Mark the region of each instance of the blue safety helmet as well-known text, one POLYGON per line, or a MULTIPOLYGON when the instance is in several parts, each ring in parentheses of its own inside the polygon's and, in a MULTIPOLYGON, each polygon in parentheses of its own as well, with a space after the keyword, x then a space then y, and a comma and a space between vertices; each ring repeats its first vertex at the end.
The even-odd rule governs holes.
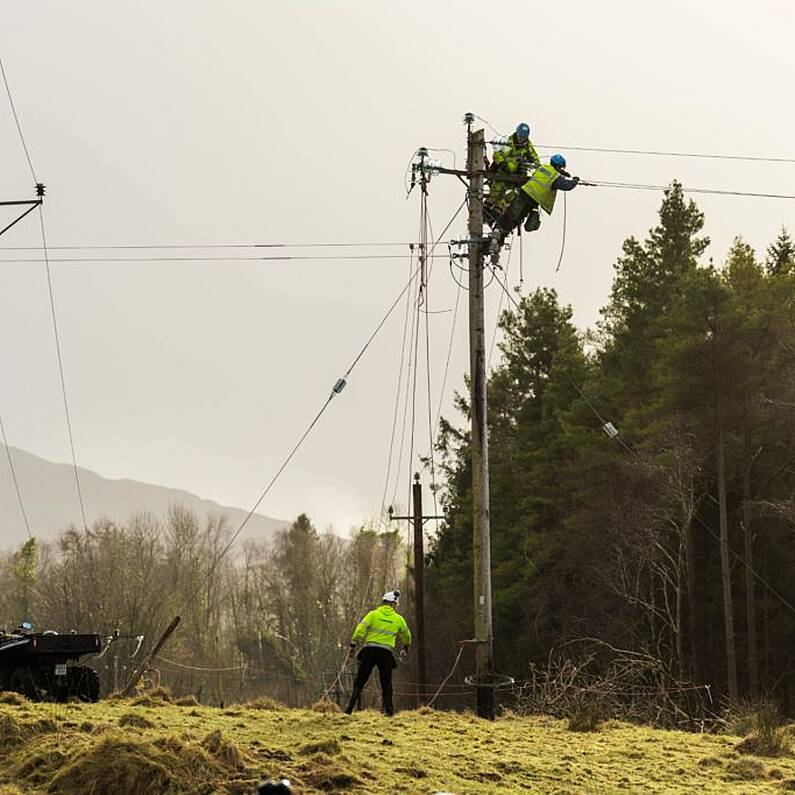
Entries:
POLYGON ((554 154, 550 159, 551 165, 558 169, 562 169, 566 167, 566 160, 564 156, 560 154, 554 154))
POLYGON ((523 122, 516 127, 515 135, 518 139, 523 140, 529 140, 530 130, 529 125, 523 122))

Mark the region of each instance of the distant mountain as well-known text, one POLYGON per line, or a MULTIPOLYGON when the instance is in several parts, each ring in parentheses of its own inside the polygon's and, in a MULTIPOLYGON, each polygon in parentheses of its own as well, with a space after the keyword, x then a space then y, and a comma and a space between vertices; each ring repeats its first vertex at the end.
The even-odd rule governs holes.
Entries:
MULTIPOLYGON (((78 468, 89 523, 102 516, 123 522, 136 512, 147 511, 159 517, 164 516, 172 505, 179 504, 194 511, 201 520, 208 515, 226 516, 233 527, 242 521, 248 511, 222 505, 185 491, 127 479, 115 480, 107 479, 89 470, 78 468)), ((53 539, 59 530, 70 524, 82 525, 75 489, 74 473, 71 465, 51 462, 9 445, 10 451, 34 535, 44 540, 53 539)), ((4 446, 0 442, 0 549, 13 548, 28 537, 9 469, 4 446)), ((290 523, 254 513, 239 538, 271 538, 277 531, 290 523)))

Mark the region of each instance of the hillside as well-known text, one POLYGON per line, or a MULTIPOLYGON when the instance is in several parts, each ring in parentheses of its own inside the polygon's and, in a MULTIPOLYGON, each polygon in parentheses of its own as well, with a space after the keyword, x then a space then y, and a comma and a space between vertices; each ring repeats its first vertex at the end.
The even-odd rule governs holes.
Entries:
MULTIPOLYGON (((172 505, 179 504, 194 511, 199 517, 225 515, 233 525, 242 520, 247 512, 235 507, 224 506, 186 491, 127 479, 111 480, 89 470, 78 468, 89 522, 101 517, 108 517, 122 521, 137 512, 146 511, 158 516, 164 515, 172 505)), ((9 446, 34 535, 46 540, 53 538, 58 531, 71 523, 82 523, 75 493, 74 473, 71 465, 51 462, 20 449, 9 446)), ((4 447, 0 443, 0 549, 16 546, 27 537, 16 493, 8 469, 4 447)), ((289 523, 254 513, 240 539, 269 537, 289 523)))
POLYGON ((791 757, 768 759, 738 754, 738 737, 659 731, 612 722, 596 733, 580 734, 569 731, 563 722, 547 718, 505 717, 489 724, 467 715, 422 710, 400 713, 391 721, 370 710, 355 716, 278 708, 268 702, 222 710, 189 704, 179 707, 146 697, 133 701, 107 701, 94 705, 30 704, 14 694, 3 694, 0 705, 0 795, 15 795, 20 792, 105 793, 251 793, 259 776, 287 776, 297 792, 424 793, 550 793, 619 792, 672 793, 780 792, 795 788, 795 760, 791 757))

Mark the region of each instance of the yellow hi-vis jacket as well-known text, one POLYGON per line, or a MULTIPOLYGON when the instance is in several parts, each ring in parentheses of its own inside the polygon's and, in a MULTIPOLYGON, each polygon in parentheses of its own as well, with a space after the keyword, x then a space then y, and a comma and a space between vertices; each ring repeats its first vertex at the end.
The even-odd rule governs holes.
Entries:
POLYGON ((537 202, 540 207, 548 214, 552 213, 557 192, 553 186, 560 174, 551 164, 544 164, 534 170, 530 179, 521 188, 524 192, 537 202))
POLYGON ((410 647, 412 640, 411 634, 405 619, 391 606, 383 603, 381 606, 369 612, 357 626, 352 636, 352 644, 362 643, 366 646, 374 646, 394 650, 398 637, 405 647, 410 647))

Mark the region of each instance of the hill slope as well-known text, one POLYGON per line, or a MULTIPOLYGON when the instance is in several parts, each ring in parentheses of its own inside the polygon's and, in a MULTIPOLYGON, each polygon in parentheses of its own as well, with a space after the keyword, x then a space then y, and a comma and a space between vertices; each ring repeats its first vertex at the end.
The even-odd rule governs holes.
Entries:
MULTIPOLYGON (((89 470, 79 468, 80 481, 85 500, 88 522, 104 516, 123 521, 135 512, 146 511, 158 516, 164 515, 173 504, 180 504, 191 509, 201 518, 210 514, 227 516, 231 524, 240 522, 247 512, 237 508, 224 506, 185 491, 127 479, 111 480, 89 470)), ((9 446, 33 532, 36 536, 46 540, 53 538, 57 531, 72 523, 80 526, 82 521, 76 496, 72 465, 51 462, 20 449, 9 446)), ((4 446, 0 443, 0 548, 16 546, 27 537, 18 500, 8 468, 4 446)), ((240 538, 268 537, 289 523, 254 513, 240 538)))
MULTIPOLYGON (((564 723, 553 719, 506 717, 489 724, 467 715, 422 710, 401 713, 391 720, 369 710, 353 716, 304 710, 233 707, 224 710, 193 706, 177 707, 145 697, 138 702, 107 701, 94 705, 0 704, 0 795, 22 792, 105 793, 251 793, 259 776, 288 776, 297 792, 422 793, 557 793, 616 792, 675 793, 779 792, 795 788, 795 759, 766 759, 740 755, 736 749, 739 738, 654 730, 614 723, 599 732, 579 735, 567 730, 564 723)), ((5 694, 0 700, 19 698, 14 694, 5 694)))

